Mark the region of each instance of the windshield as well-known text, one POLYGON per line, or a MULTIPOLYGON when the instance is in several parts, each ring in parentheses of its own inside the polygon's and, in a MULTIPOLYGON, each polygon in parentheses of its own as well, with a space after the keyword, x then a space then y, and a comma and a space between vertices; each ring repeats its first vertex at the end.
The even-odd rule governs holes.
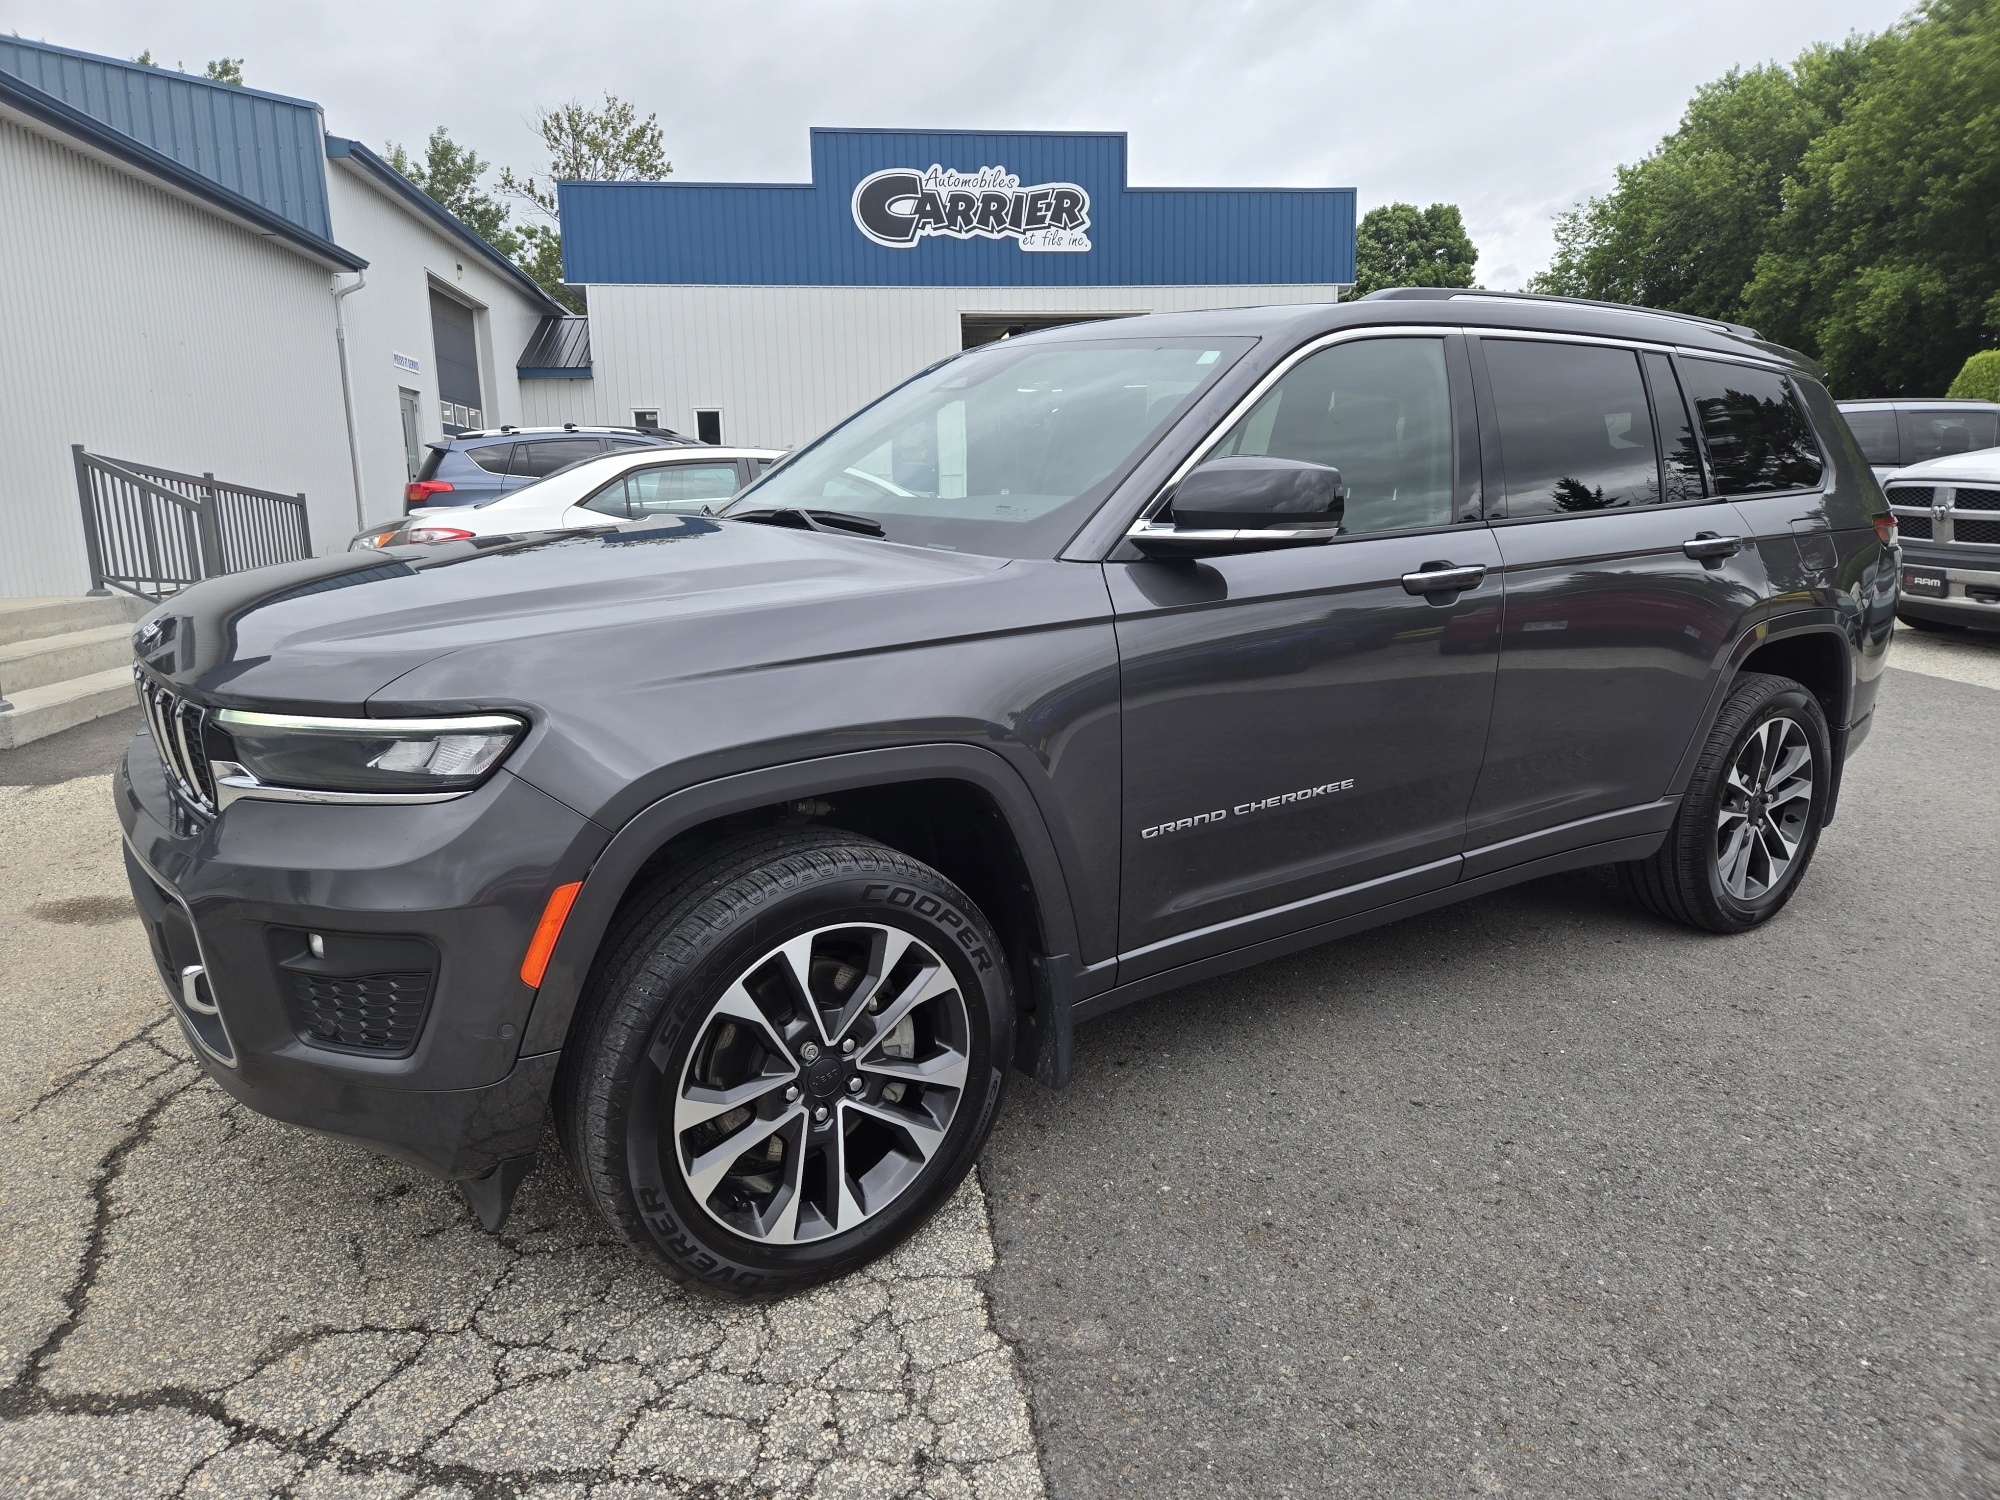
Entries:
POLYGON ((1253 339, 1118 339, 984 346, 907 383, 806 448, 744 492, 725 514, 781 507, 842 512, 875 520, 893 541, 1008 557, 1053 557, 1174 419, 1252 344, 1253 339))

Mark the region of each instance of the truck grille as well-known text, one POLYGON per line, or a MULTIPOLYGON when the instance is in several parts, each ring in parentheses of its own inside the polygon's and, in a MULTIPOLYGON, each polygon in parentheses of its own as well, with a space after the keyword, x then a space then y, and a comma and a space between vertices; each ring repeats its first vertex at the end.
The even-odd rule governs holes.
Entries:
POLYGON ((1933 537, 1933 524, 1930 515, 1916 516, 1898 514, 1896 518, 1899 534, 1905 538, 1930 541, 1933 537))
POLYGON ((163 687, 135 668, 139 698, 153 739, 171 783, 184 800, 204 814, 216 811, 215 791, 204 743, 209 711, 163 687))
POLYGON ((1956 492, 1954 503, 1957 509, 1966 510, 2000 511, 2000 490, 1959 488, 1956 492))
POLYGON ((1929 507, 1933 502, 1935 492, 1932 487, 1890 487, 1886 492, 1888 499, 1893 506, 1929 507))
POLYGON ((2000 516, 1976 518, 1963 512, 1955 514, 1954 538, 1957 542, 1979 545, 2000 545, 2000 516))

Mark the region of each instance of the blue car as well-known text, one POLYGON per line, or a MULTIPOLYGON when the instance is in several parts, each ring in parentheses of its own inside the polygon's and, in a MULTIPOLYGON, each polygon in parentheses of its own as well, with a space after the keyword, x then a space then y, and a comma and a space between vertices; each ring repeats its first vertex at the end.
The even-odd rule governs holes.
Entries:
POLYGON ((569 424, 553 428, 519 428, 511 426, 472 432, 431 442, 416 478, 405 487, 405 509, 479 504, 534 482, 573 463, 607 453, 643 447, 693 445, 693 441, 667 429, 627 427, 591 427, 569 424))

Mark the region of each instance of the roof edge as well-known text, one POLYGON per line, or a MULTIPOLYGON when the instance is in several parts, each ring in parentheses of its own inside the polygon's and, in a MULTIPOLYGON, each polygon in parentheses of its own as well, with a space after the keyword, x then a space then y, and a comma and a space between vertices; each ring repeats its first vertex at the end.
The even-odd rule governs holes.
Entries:
POLYGON ((352 272, 366 269, 368 261, 223 185, 10 74, 0 73, 0 103, 59 133, 86 143, 95 151, 145 175, 158 179, 182 196, 208 204, 261 235, 285 242, 289 247, 335 269, 352 272))
POLYGON ((519 286, 546 314, 567 315, 570 310, 551 296, 520 267, 398 171, 387 160, 358 140, 328 134, 324 137, 327 157, 352 162, 383 186, 406 207, 462 243, 519 286))
POLYGON ((199 74, 192 74, 179 67, 170 68, 159 64, 141 64, 135 61, 64 46, 37 39, 15 36, 8 39, 18 45, 113 67, 130 72, 157 73, 212 89, 223 89, 317 111, 321 106, 314 101, 241 84, 230 84, 199 74))

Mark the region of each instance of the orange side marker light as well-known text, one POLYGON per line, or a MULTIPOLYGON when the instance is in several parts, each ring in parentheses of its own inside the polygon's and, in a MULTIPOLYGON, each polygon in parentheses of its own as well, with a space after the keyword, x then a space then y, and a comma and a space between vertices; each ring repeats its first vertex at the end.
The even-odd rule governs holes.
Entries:
POLYGON ((582 884, 578 881, 559 886, 552 891, 529 946, 520 970, 521 980, 534 989, 542 984, 548 962, 582 884))

